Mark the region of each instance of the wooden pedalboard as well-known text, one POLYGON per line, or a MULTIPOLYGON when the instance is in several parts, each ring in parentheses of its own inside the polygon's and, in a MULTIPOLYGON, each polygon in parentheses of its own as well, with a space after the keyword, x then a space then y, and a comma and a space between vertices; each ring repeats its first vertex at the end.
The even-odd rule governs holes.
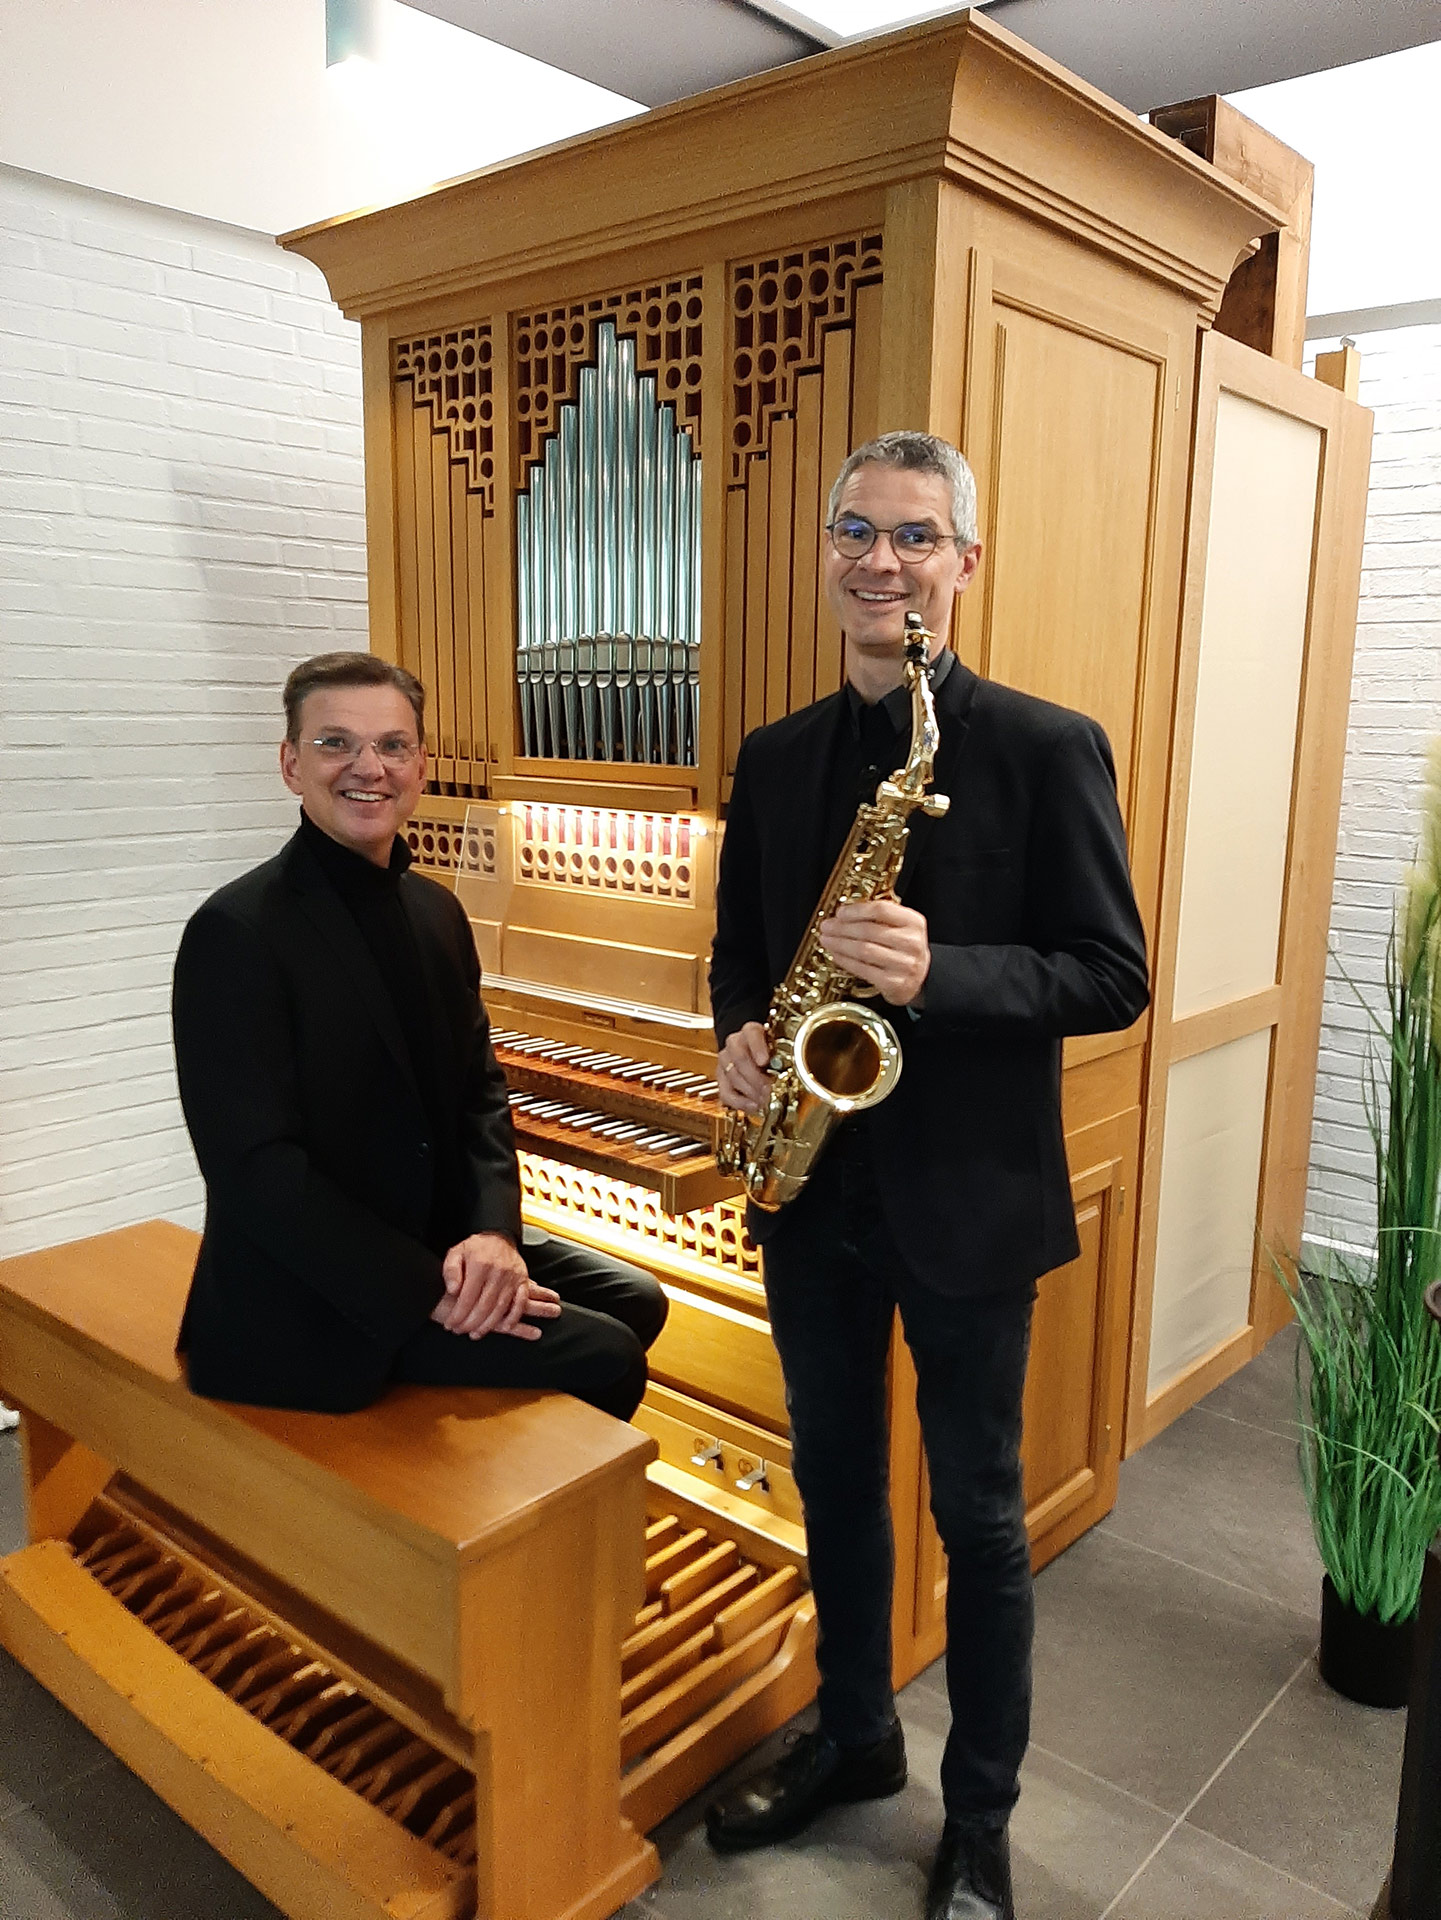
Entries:
MULTIPOLYGON (((201 1556, 189 1531, 119 1478, 88 1510, 68 1542, 40 1541, 0 1561, 0 1638, 17 1659, 191 1824, 298 1920, 353 1911, 428 1920, 475 1913, 476 1781, 464 1743, 436 1744, 435 1727, 315 1638, 306 1635, 201 1556), (278 1885, 253 1850, 272 1852, 281 1837, 316 1890, 315 1904, 296 1908, 291 1869, 278 1885)), ((659 1512, 646 1528, 646 1599, 621 1650, 621 1811, 638 1832, 646 1832, 799 1708, 814 1692, 814 1609, 799 1566, 756 1564, 736 1544, 673 1512, 659 1512)))

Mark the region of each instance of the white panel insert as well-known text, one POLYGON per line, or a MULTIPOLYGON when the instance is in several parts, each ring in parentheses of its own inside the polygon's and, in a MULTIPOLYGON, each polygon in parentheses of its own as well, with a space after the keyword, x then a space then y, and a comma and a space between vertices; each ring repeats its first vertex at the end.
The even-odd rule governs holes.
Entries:
POLYGON ((1272 1033, 1269 1028, 1175 1063, 1168 1077, 1158 1208, 1158 1230, 1147 1394, 1153 1395, 1249 1321, 1259 1185, 1272 1033))
POLYGON ((1276 977, 1319 472, 1320 429, 1224 391, 1219 397, 1173 1006, 1176 1019, 1267 989, 1276 977))

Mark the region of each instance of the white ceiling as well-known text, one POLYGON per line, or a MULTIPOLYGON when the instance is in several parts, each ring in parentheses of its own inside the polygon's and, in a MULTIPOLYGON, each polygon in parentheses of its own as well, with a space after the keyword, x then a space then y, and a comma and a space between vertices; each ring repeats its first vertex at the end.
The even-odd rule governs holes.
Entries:
MULTIPOLYGON (((987 15, 1137 112, 1200 95, 1241 91, 1441 39, 1441 0, 988 0, 987 15)), ((957 9, 893 0, 817 0, 799 7, 772 0, 408 0, 419 9, 647 105, 658 105, 819 51, 844 37, 887 30, 902 17, 915 19, 957 9)))

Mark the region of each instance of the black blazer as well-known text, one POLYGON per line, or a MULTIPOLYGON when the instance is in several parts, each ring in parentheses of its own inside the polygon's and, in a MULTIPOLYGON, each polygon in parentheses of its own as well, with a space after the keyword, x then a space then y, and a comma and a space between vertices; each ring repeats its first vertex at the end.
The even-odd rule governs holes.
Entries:
MULTIPOLYGON (((895 1027, 905 1058, 899 1083, 889 1099, 849 1124, 869 1139, 893 1238, 924 1281, 949 1294, 975 1293, 1028 1284, 1079 1251, 1060 1118, 1061 1037, 1127 1027, 1144 1011, 1148 997, 1144 938, 1130 883, 1110 750, 1102 729, 1086 717, 985 680, 956 662, 935 694, 941 734, 933 787, 951 800, 940 821, 915 814, 898 893, 926 916, 933 959, 919 1016, 875 1002, 895 1027)), ((748 1020, 764 1020, 774 986, 786 974, 828 875, 823 819, 825 770, 847 717, 841 693, 750 734, 739 754, 721 859, 710 989, 719 1041, 748 1020)), ((751 1208, 751 1231, 763 1243, 779 1218, 751 1208)))
MULTIPOLYGON (((194 914, 182 938, 174 974, 173 1021, 181 1100, 206 1187, 206 1221, 181 1334, 196 1392, 247 1402, 343 1412, 367 1404, 383 1390, 400 1344, 424 1325, 442 1293, 441 1252, 425 1243, 437 1154, 398 1019, 358 926, 299 833, 276 857, 218 891, 194 914)), ((446 1246, 476 1231, 502 1231, 521 1241, 519 1183, 504 1079, 493 1057, 471 929, 456 898, 428 879, 406 872, 398 884, 425 974, 445 1111, 464 1164, 454 1219, 443 1223, 446 1246)))

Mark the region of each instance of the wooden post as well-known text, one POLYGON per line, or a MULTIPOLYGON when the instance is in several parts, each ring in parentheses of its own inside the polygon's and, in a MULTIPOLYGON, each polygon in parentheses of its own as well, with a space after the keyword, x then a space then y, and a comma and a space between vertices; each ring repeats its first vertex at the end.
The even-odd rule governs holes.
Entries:
POLYGON ((1155 109, 1150 116, 1152 124, 1270 203, 1284 219, 1278 231, 1262 237, 1233 271, 1215 322, 1216 329, 1300 371, 1304 344, 1313 184, 1313 165, 1216 95, 1155 109))
POLYGON ((1348 399, 1357 400, 1359 392, 1360 353, 1352 341, 1344 340, 1339 348, 1331 352, 1317 355, 1314 368, 1314 378, 1342 392, 1348 399))

